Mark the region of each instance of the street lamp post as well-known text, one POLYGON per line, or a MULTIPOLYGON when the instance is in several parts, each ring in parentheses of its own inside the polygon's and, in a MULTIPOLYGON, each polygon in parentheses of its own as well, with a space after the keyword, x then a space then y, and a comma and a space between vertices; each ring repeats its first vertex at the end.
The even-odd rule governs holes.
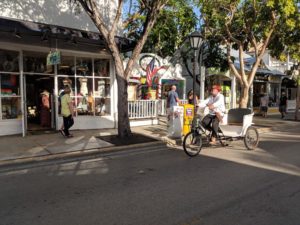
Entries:
POLYGON ((196 64, 195 66, 196 61, 197 51, 200 47, 202 45, 203 41, 202 35, 197 31, 196 31, 191 34, 190 33, 189 39, 191 48, 194 50, 193 70, 193 95, 194 113, 195 116, 196 112, 196 104, 195 93, 196 75, 196 64))

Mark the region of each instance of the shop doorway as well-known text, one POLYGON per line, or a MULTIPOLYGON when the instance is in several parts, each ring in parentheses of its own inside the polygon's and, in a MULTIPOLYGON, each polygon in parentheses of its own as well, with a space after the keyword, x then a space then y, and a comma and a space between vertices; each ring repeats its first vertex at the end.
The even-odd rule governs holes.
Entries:
POLYGON ((40 75, 25 75, 25 91, 26 91, 25 95, 26 97, 25 101, 26 117, 26 127, 28 132, 41 131, 47 131, 55 129, 55 114, 54 99, 53 95, 54 91, 54 77, 50 76, 40 75))

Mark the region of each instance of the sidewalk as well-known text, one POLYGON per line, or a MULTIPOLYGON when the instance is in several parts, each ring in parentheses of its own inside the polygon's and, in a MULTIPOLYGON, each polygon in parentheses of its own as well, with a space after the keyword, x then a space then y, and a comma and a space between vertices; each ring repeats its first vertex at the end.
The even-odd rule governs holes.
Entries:
POLYGON ((132 132, 142 134, 143 134, 157 140, 156 141, 143 144, 139 144, 122 146, 116 146, 108 142, 102 140, 97 136, 105 136, 118 134, 116 129, 88 130, 78 130, 72 131, 74 138, 65 138, 58 132, 52 132, 33 135, 29 135, 25 137, 21 137, 20 135, 6 136, 0 137, 0 167, 15 164, 49 160, 95 154, 103 152, 114 151, 136 147, 140 147, 157 144, 162 144, 161 138, 166 135, 166 129, 158 124, 157 126, 137 127, 132 127, 132 132))
MULTIPOLYGON (((97 138, 99 136, 104 136, 116 134, 117 130, 113 129, 93 130, 81 130, 73 131, 74 137, 69 139, 65 138, 59 133, 48 133, 36 135, 30 135, 23 138, 20 135, 0 137, 0 166, 12 165, 16 163, 29 163, 35 161, 40 161, 70 157, 76 157, 84 155, 100 153, 101 152, 113 151, 138 147, 150 146, 154 144, 162 144, 162 141, 166 142, 167 131, 166 130, 166 124, 138 127, 133 127, 132 130, 135 133, 143 134, 159 141, 142 144, 122 146, 115 146, 110 143, 97 138)), ((279 114, 274 114, 265 119, 258 116, 254 117, 254 123, 261 133, 273 130, 282 130, 293 125, 300 125, 300 122, 292 121, 293 115, 288 115, 287 119, 281 120, 279 114)))

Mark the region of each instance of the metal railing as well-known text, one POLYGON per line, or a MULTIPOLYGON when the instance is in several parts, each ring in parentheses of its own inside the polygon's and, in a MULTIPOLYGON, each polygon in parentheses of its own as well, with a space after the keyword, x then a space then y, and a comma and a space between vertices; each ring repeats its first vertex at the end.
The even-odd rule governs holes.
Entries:
POLYGON ((150 118, 157 117, 157 101, 155 100, 139 100, 135 101, 132 101, 128 102, 128 108, 129 118, 131 119, 150 118))
MULTIPOLYGON (((137 100, 135 101, 129 101, 128 104, 128 110, 129 118, 132 119, 152 118, 155 118, 159 116, 164 116, 167 114, 166 111, 166 100, 137 100)), ((188 100, 181 100, 180 99, 181 103, 186 104, 188 100)))

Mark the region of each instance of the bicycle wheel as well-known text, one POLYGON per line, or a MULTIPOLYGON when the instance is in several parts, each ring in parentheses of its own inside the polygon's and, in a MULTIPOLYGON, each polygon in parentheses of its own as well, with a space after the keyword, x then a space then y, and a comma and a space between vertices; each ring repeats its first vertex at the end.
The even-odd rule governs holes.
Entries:
POLYGON ((247 130, 244 138, 244 143, 247 149, 250 150, 254 150, 257 146, 259 142, 259 136, 258 132, 256 128, 250 126, 247 130))
POLYGON ((183 148, 186 154, 190 156, 190 157, 194 157, 194 156, 198 155, 202 147, 202 139, 201 134, 200 134, 196 131, 191 131, 184 137, 183 144, 183 148))

